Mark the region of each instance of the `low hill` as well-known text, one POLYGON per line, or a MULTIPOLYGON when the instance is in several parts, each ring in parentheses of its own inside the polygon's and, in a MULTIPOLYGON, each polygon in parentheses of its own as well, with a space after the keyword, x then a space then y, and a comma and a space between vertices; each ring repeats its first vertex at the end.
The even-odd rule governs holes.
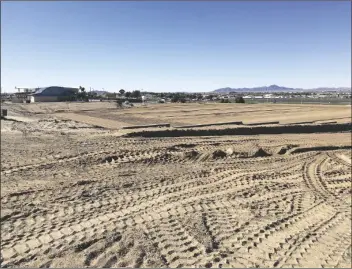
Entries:
POLYGON ((325 91, 345 91, 343 92, 351 91, 351 88, 343 87, 335 88, 323 87, 311 89, 293 88, 275 85, 269 85, 271 86, 266 86, 250 88, 231 88, 229 87, 217 89, 212 92, 215 92, 220 93, 241 92, 289 92, 310 91, 320 91, 318 92, 325 91))

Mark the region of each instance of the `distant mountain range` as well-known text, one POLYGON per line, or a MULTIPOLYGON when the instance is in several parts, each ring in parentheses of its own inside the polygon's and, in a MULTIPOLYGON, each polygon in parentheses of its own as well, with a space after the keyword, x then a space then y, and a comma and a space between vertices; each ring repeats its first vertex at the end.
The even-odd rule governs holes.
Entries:
POLYGON ((343 92, 351 91, 351 88, 346 87, 332 88, 324 87, 309 89, 295 88, 291 88, 275 85, 269 85, 271 86, 266 86, 250 88, 232 88, 228 87, 226 88, 222 88, 212 91, 215 92, 220 93, 241 92, 294 92, 315 91, 319 92, 328 91, 345 91, 343 92))

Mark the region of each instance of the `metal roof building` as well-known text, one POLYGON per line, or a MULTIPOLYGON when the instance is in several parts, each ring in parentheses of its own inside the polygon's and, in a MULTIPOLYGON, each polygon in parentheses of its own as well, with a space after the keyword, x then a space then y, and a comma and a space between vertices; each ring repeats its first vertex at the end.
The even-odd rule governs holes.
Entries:
POLYGON ((30 94, 30 102, 50 102, 63 101, 67 101, 79 92, 78 88, 63 87, 57 86, 51 86, 49 87, 45 87, 37 89, 34 93, 30 94))

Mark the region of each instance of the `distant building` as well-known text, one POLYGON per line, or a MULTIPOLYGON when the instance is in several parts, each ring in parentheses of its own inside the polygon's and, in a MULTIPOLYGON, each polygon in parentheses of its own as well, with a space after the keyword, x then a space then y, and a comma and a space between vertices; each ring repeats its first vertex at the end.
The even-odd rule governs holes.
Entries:
POLYGON ((62 87, 56 86, 49 86, 51 87, 46 87, 37 89, 34 93, 30 94, 28 97, 31 103, 36 102, 49 102, 68 101, 73 100, 74 96, 78 93, 79 89, 77 88, 62 87))
POLYGON ((273 98, 273 94, 266 94, 265 93, 264 98, 273 98))
POLYGON ((17 92, 19 93, 14 93, 11 97, 11 102, 14 103, 25 103, 28 97, 28 93, 24 92, 17 92))
POLYGON ((24 103, 28 100, 28 96, 32 93, 35 92, 36 89, 33 88, 15 88, 19 91, 12 94, 11 93, 11 98, 10 98, 12 103, 24 103), (22 89, 22 91, 20 90, 22 89))

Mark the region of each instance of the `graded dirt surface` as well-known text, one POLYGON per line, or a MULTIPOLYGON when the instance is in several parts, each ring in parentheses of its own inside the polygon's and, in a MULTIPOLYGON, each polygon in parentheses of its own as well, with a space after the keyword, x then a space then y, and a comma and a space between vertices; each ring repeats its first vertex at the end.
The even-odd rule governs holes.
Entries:
MULTIPOLYGON (((119 127, 120 122, 128 124, 143 123, 149 109, 152 115, 154 110, 149 107, 117 110, 96 104, 72 104, 73 108, 60 113, 60 103, 54 108, 47 103, 40 106, 6 105, 13 120, 1 120, 1 263, 2 267, 195 267, 217 268, 242 267, 351 267, 351 132, 300 134, 209 136, 144 138, 140 137, 122 138, 120 130, 111 130, 119 127), (71 119, 62 119, 58 114, 90 116, 106 114, 113 113, 127 114, 130 120, 116 118, 116 127, 105 129, 71 119)), ((325 107, 326 114, 313 113, 303 120, 316 119, 349 118, 344 106, 325 107)), ((178 110, 192 109, 191 105, 160 105, 163 109, 178 110)), ((184 121, 185 116, 178 124, 199 124, 201 120, 184 121)), ((161 115, 156 123, 165 122, 165 110, 161 115)), ((193 109, 199 109, 198 113, 208 113, 196 104, 193 109)), ((253 111, 261 106, 251 105, 253 111)), ((254 117, 256 121, 269 120, 254 117)), ((115 118, 104 118, 111 121, 115 118)))
POLYGON ((293 105, 271 104, 222 104, 218 103, 200 104, 195 104, 155 104, 137 107, 129 110, 116 110, 102 111, 98 110, 83 112, 76 112, 79 114, 122 122, 129 124, 144 124, 169 123, 174 126, 183 125, 202 124, 222 122, 242 121, 245 123, 251 123, 273 121, 278 121, 282 124, 311 121, 326 121, 351 122, 351 107, 344 105, 293 105))
MULTIPOLYGON (((335 121, 339 123, 351 122, 351 105, 307 105, 285 104, 229 104, 213 103, 159 104, 146 104, 148 105, 136 104, 134 108, 126 109, 118 109, 114 102, 71 103, 60 102, 62 103, 49 103, 15 104, 11 104, 11 113, 19 113, 23 114, 50 115, 63 119, 67 119, 81 122, 89 124, 101 124, 101 127, 114 129, 118 129, 123 126, 153 124, 166 123, 170 123, 173 127, 185 125, 206 124, 241 121, 245 124, 279 121, 280 124, 285 124, 307 122, 320 122, 335 121)), ((5 108, 10 107, 7 103, 4 107, 5 108)))

